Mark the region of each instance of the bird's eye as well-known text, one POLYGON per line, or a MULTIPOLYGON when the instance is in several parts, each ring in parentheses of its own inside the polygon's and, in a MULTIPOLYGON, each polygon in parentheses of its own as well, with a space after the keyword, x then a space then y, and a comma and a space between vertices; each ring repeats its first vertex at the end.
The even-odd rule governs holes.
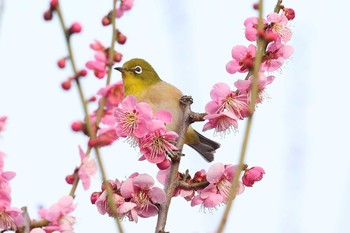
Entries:
POLYGON ((137 66, 134 68, 134 72, 137 74, 141 74, 142 72, 142 67, 141 66, 137 66))

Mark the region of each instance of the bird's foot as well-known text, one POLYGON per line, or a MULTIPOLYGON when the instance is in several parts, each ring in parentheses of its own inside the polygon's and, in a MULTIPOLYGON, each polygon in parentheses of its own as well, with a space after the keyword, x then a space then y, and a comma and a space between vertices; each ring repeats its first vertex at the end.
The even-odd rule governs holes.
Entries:
POLYGON ((191 105, 193 103, 193 99, 192 96, 187 96, 185 95, 181 97, 179 101, 180 103, 181 104, 185 106, 187 105, 191 105))

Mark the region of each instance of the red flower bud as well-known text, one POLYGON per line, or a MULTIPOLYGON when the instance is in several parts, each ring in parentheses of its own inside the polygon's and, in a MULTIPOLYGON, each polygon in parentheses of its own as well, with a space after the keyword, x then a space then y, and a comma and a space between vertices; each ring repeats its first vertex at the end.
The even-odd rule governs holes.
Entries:
POLYGON ((68 79, 61 84, 61 87, 65 90, 69 90, 71 87, 71 79, 70 78, 68 79))
POLYGON ((117 35, 116 39, 119 44, 125 44, 125 43, 127 39, 127 37, 119 31, 117 31, 117 35))
POLYGON ((102 24, 103 26, 107 26, 111 24, 111 20, 108 16, 104 16, 102 19, 102 24))
POLYGON ((53 17, 52 11, 50 10, 46 10, 48 11, 45 11, 43 15, 44 19, 44 20, 48 21, 52 19, 53 17))
POLYGON ((67 175, 65 179, 68 184, 73 184, 75 178, 74 174, 70 174, 72 175, 67 175))
POLYGON ((87 75, 87 70, 85 69, 81 69, 83 70, 79 71, 79 76, 84 77, 87 75))
POLYGON ((258 10, 259 10, 259 3, 254 3, 253 5, 253 9, 258 10))
POLYGON ((122 56, 124 56, 120 53, 115 51, 114 54, 114 61, 116 62, 120 62, 122 60, 122 56))
POLYGON ((284 13, 288 20, 293 20, 295 17, 295 11, 291 8, 284 8, 284 13))
POLYGON ((51 0, 50 3, 50 7, 52 8, 56 8, 58 4, 58 0, 51 0))
POLYGON ((93 192, 90 197, 90 200, 92 204, 95 204, 97 200, 100 196, 102 193, 103 192, 93 192))
POLYGON ((71 129, 76 132, 78 132, 82 130, 83 130, 84 124, 84 123, 80 121, 76 121, 71 124, 71 129))
POLYGON ((74 23, 73 23, 69 29, 69 33, 72 34, 81 32, 82 28, 81 24, 77 22, 76 22, 74 23))
POLYGON ((62 57, 64 58, 59 59, 57 63, 58 67, 62 69, 65 68, 66 62, 66 57, 62 57))

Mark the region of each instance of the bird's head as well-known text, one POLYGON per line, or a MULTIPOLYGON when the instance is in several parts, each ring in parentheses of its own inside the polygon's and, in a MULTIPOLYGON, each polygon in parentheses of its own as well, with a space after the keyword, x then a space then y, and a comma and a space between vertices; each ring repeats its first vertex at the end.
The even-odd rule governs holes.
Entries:
POLYGON ((161 81, 158 75, 150 64, 146 61, 142 59, 138 58, 134 58, 124 63, 122 67, 118 67, 114 68, 122 73, 123 82, 125 91, 125 95, 135 95, 141 92, 146 88, 151 85, 161 81))

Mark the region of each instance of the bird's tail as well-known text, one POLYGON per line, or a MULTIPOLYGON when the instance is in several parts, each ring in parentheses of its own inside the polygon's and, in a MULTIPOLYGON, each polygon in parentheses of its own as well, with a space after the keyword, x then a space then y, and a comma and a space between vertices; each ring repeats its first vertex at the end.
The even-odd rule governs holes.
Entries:
POLYGON ((189 146, 193 148, 195 150, 200 154, 201 154, 204 159, 209 162, 212 162, 214 159, 214 154, 217 148, 218 149, 220 146, 220 144, 208 138, 207 138, 196 131, 194 130, 198 137, 200 142, 196 144, 189 144, 189 146))

